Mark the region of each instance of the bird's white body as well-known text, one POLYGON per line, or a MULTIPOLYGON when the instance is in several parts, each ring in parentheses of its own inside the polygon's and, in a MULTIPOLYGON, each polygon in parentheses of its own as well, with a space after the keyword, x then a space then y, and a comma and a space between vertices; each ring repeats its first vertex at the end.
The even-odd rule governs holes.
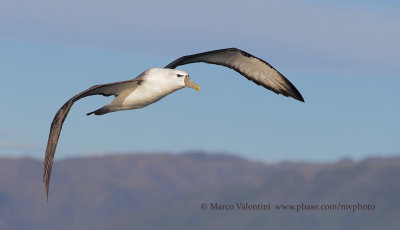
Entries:
POLYGON ((136 89, 124 95, 122 93, 121 97, 117 96, 111 103, 103 107, 102 109, 107 109, 111 112, 122 110, 126 110, 135 109, 141 108, 158 101, 162 98, 175 91, 181 89, 185 87, 185 79, 188 74, 183 71, 174 69, 156 68, 152 68, 147 70, 137 77, 139 83, 136 89), (183 76, 178 78, 178 75, 183 76))

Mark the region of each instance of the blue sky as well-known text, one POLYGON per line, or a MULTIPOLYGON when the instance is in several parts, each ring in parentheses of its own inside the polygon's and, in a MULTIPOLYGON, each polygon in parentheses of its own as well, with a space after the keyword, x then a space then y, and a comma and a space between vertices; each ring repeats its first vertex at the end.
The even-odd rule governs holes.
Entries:
POLYGON ((345 157, 359 159, 374 155, 400 155, 399 85, 400 81, 400 26, 399 3, 395 1, 352 1, 255 1, 233 3, 229 1, 205 1, 190 3, 186 1, 151 2, 117 1, 40 1, 4 1, 0 10, 0 73, 2 113, 0 123, 0 156, 29 156, 43 159, 50 124, 55 113, 64 102, 77 93, 96 84, 132 79, 149 67, 162 67, 182 55, 228 47, 241 48, 267 61, 294 83, 307 101, 302 103, 273 93, 255 85, 231 70, 213 65, 195 64, 182 67, 202 89, 200 93, 190 89, 183 89, 144 109, 113 113, 103 116, 88 116, 84 114, 107 104, 112 99, 99 96, 86 98, 74 104, 64 126, 56 153, 56 160, 67 157, 120 152, 164 151, 175 152, 198 150, 233 153, 248 158, 266 161, 298 160, 309 161, 336 160, 345 157))

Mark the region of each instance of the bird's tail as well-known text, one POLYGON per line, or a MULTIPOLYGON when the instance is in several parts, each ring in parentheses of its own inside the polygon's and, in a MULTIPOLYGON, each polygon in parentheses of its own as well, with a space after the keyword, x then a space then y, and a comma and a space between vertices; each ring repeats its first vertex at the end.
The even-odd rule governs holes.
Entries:
POLYGON ((112 111, 106 106, 105 106, 101 108, 86 114, 87 115, 95 114, 96 115, 103 115, 112 111))

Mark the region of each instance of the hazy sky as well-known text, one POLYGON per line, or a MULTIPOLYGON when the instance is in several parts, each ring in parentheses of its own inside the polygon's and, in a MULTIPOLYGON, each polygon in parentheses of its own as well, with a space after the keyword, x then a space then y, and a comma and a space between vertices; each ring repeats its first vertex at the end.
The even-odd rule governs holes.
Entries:
POLYGON ((84 115, 108 103, 112 99, 99 96, 85 98, 74 105, 64 125, 56 153, 56 159, 114 152, 157 151, 180 152, 194 150, 233 153, 245 157, 267 161, 294 160, 336 160, 346 156, 357 159, 373 155, 400 155, 400 90, 400 1, 305 1, 243 1, 234 3, 230 1, 132 1, 128 0, 108 1, 101 0, 61 1, 41 0, 36 1, 2 0, 0 10, 0 83, 1 87, 0 156, 31 156, 43 159, 51 120, 61 105, 72 96, 96 84, 132 79, 149 67, 161 67, 183 55, 229 47, 241 48, 267 61, 281 72, 299 89, 306 101, 302 103, 273 93, 255 85, 232 70, 213 65, 197 64, 179 67, 191 75, 192 80, 201 85, 201 93, 188 89, 183 89, 144 109, 112 113, 102 116, 84 115))

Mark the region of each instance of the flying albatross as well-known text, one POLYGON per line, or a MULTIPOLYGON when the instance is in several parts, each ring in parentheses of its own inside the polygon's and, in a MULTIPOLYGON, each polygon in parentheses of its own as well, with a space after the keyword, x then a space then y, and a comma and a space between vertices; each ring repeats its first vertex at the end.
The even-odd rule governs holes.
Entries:
POLYGON ((228 48, 184 56, 175 60, 163 68, 152 68, 147 70, 132 80, 96 85, 76 95, 67 101, 57 112, 52 122, 49 135, 44 162, 44 167, 43 182, 45 183, 46 195, 48 199, 49 184, 54 155, 63 123, 67 116, 70 109, 75 102, 80 99, 88 96, 97 95, 109 96, 114 95, 115 97, 110 103, 88 114, 102 115, 108 113, 122 110, 126 110, 142 108, 159 100, 169 94, 177 90, 187 87, 200 91, 200 86, 193 82, 189 77, 188 73, 174 68, 187 64, 200 62, 225 66, 238 72, 249 80, 274 92, 304 102, 303 97, 291 82, 269 64, 265 61, 239 49, 233 48, 228 48))

